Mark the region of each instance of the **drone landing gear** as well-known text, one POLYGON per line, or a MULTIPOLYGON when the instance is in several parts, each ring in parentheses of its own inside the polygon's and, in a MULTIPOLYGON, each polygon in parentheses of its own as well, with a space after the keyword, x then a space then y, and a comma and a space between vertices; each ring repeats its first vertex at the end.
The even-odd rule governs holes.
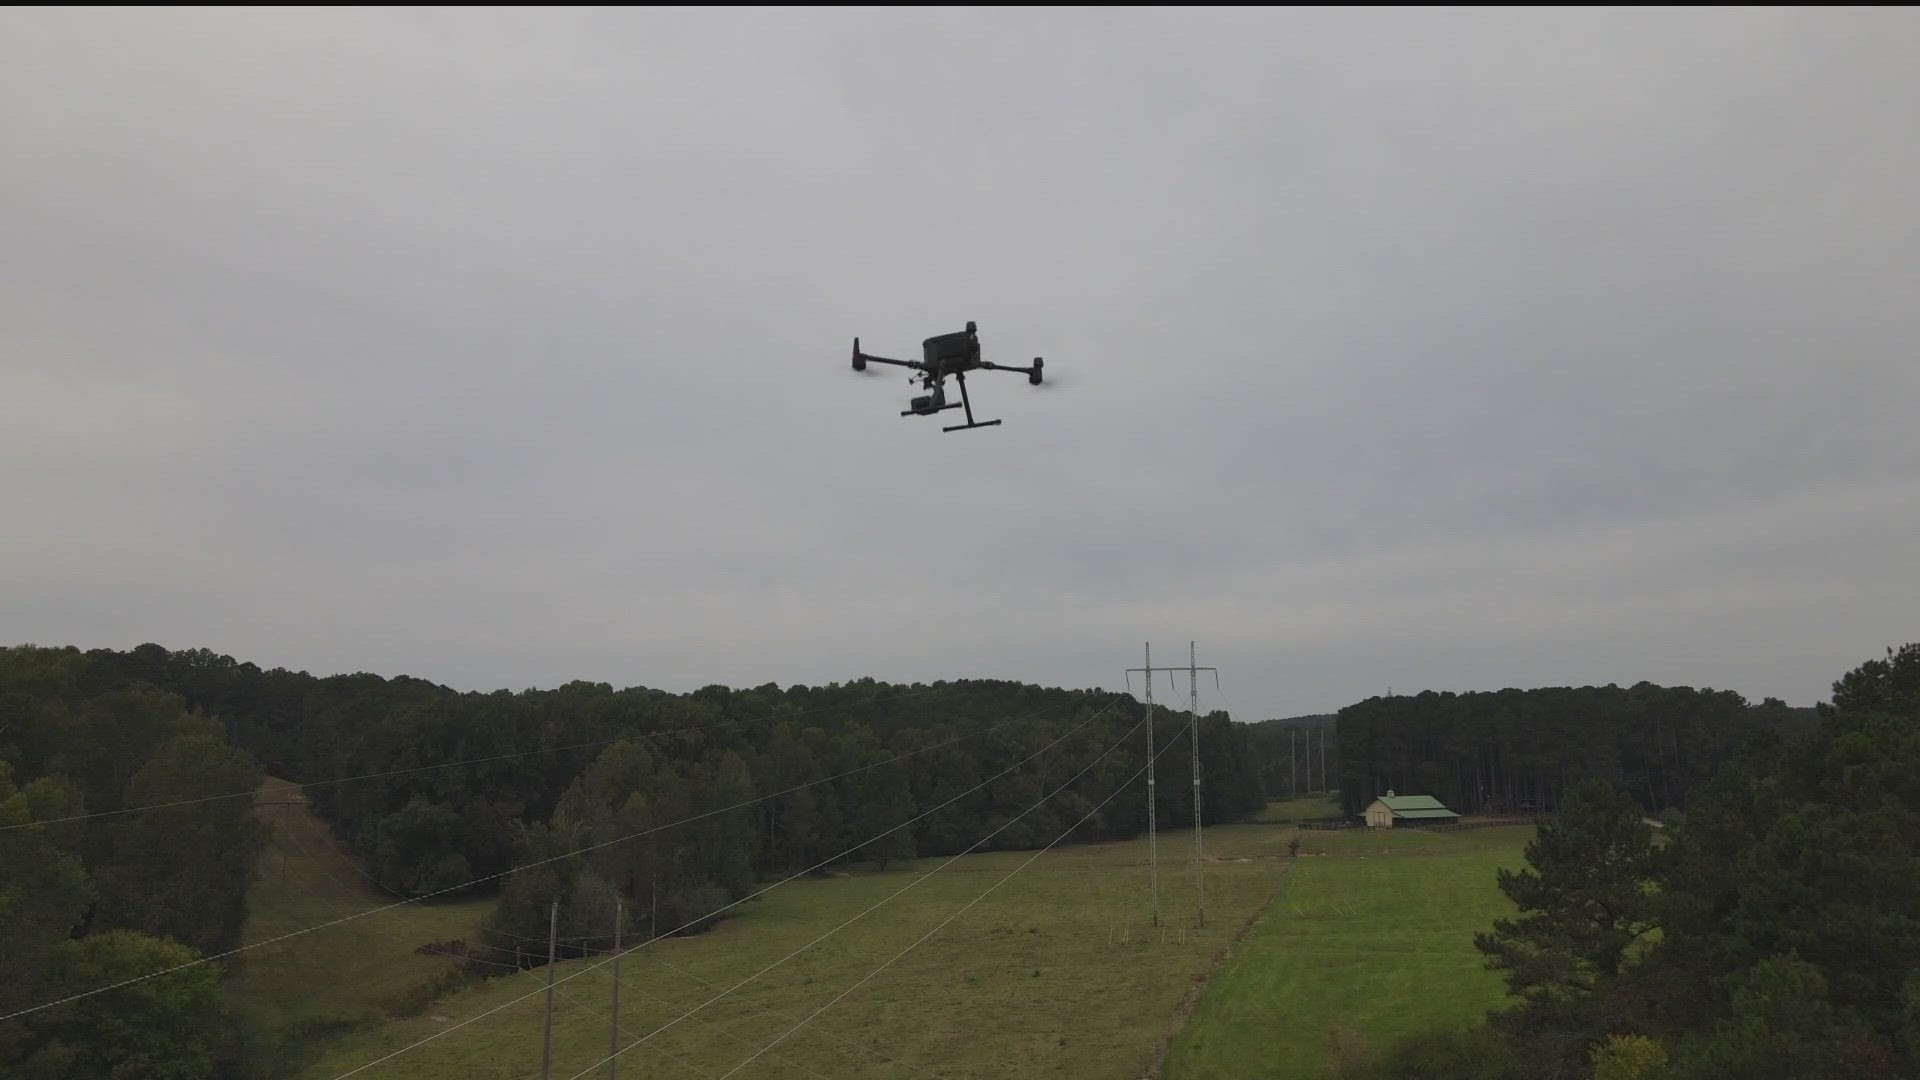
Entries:
POLYGON ((967 393, 964 373, 955 372, 954 376, 959 385, 966 417, 968 423, 943 428, 943 432, 949 432, 974 428, 999 425, 1002 421, 998 419, 982 422, 976 422, 973 417, 967 393))

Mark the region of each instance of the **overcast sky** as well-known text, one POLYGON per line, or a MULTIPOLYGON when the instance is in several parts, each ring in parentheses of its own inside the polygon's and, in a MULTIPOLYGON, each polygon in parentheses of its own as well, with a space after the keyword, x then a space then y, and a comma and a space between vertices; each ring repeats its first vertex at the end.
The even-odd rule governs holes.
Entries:
POLYGON ((1376 693, 1660 681, 1814 703, 1844 671, 1920 634, 1920 16, 1908 11, 484 10, 8 10, 0 13, 0 642, 215 649, 271 667, 412 674, 466 689, 545 687, 574 678, 667 688, 981 676, 1116 687, 1147 639, 1169 660, 1196 639, 1241 720, 1331 710, 1376 693), (906 408, 905 377, 848 371, 849 340, 894 357, 972 320, 995 361, 1044 357, 1057 388, 981 375, 974 405, 1004 426, 947 435, 906 408))

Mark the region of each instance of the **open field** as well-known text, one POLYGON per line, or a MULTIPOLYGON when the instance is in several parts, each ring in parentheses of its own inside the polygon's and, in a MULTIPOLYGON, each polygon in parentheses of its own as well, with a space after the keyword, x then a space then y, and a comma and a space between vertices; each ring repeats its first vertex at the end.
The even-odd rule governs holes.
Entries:
MULTIPOLYGON (((770 972, 620 1056, 622 1075, 718 1077, 831 1001, 824 1013, 736 1074, 742 1078, 926 1076, 969 1078, 1140 1076, 1172 1035, 1165 1077, 1319 1077, 1335 1030, 1380 1047, 1403 1032, 1470 1023, 1501 999, 1499 977, 1482 969, 1470 936, 1507 908, 1492 881, 1495 867, 1519 865, 1530 827, 1463 832, 1299 832, 1281 823, 1326 813, 1325 798, 1275 802, 1259 822, 1208 829, 1208 927, 1195 929, 1190 832, 1161 835, 1163 934, 1149 925, 1145 840, 1056 848, 1008 880, 1031 851, 970 856, 931 876, 940 859, 901 869, 798 880, 745 905, 711 934, 659 941, 622 961, 620 1004, 623 1047, 791 954, 770 972), (833 999, 1001 879, 1006 883, 838 1002, 833 999), (1223 968, 1227 943, 1278 896, 1223 968), (1215 973, 1182 1029, 1196 977, 1215 973), (1285 845, 1299 835, 1302 857, 1290 864, 1285 845), (847 920, 857 920, 810 949, 808 943, 847 920)), ((243 966, 233 988, 247 1000, 255 1061, 329 1080, 437 1032, 444 1036, 354 1075, 424 1080, 533 1078, 539 1075, 544 968, 429 997, 456 962, 412 951, 428 941, 473 937, 490 901, 399 908, 266 949, 243 966)), ((392 901, 346 860, 304 805, 262 807, 277 831, 257 885, 249 942, 392 901)), ((604 1075, 611 968, 586 958, 557 965, 553 1076, 604 1075)))
POLYGON ((1301 858, 1279 897, 1223 970, 1213 977, 1191 1020, 1175 1040, 1163 1073, 1167 1080, 1279 1078, 1311 1080, 1324 1075, 1335 1037, 1381 1048, 1405 1033, 1471 1024, 1504 999, 1501 978, 1483 968, 1471 935, 1513 909, 1495 886, 1496 868, 1521 866, 1530 825, 1445 833, 1405 830, 1302 833, 1301 858))
POLYGON ((1339 796, 1336 792, 1323 795, 1305 795, 1291 799, 1280 799, 1272 801, 1251 820, 1257 823, 1278 824, 1291 824, 1299 821, 1336 816, 1341 812, 1339 796))
MULTIPOLYGON (((1057 847, 823 1013, 816 1026, 802 1029, 737 1074, 740 1078, 926 1076, 969 1078, 1138 1076, 1173 1030, 1194 981, 1275 892, 1286 872, 1285 843, 1291 829, 1247 823, 1208 830, 1208 926, 1195 930, 1190 834, 1166 833, 1161 838, 1163 933, 1150 928, 1145 841, 1057 847)), ((835 998, 1030 858, 1031 851, 969 856, 928 877, 941 860, 925 859, 912 869, 796 881, 738 909, 742 914, 708 934, 662 941, 623 960, 620 1020, 629 1043, 797 950, 908 885, 911 890, 620 1058, 622 1076, 719 1076, 835 998)), ((419 1016, 354 1033, 333 1044, 304 1078, 333 1078, 437 1031, 447 1036, 356 1075, 421 1080, 503 1080, 539 1075, 544 969, 454 991, 419 1016), (456 1030, 457 1023, 524 996, 525 1000, 456 1030)), ((561 964, 556 1002, 553 1077, 562 1080, 598 1066, 607 1053, 610 968, 577 959, 561 964)))
MULTIPOLYGON (((419 945, 452 939, 470 939, 493 904, 489 899, 412 904, 240 955, 227 985, 241 1017, 252 1075, 278 1076, 297 1068, 309 1048, 329 1034, 422 1004, 460 961, 413 951, 419 945)), ((250 944, 396 901, 350 862, 325 825, 301 800, 298 787, 271 778, 261 787, 256 813, 273 829, 269 847, 263 852, 249 897, 250 915, 242 943, 250 944)))

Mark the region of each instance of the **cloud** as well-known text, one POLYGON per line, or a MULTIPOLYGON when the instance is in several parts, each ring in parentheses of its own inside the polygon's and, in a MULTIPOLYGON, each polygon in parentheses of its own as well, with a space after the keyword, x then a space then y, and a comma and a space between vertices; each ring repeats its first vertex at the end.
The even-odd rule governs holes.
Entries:
POLYGON ((1814 701, 1844 669, 1913 634, 1914 439, 1917 237, 1907 113, 1920 20, 1902 11, 1483 12, 1097 11, 41 11, 0 14, 0 249, 0 599, 0 638, 126 647, 146 639, 319 670, 403 671, 478 689, 588 678, 663 686, 995 675, 1114 686, 1144 639, 1201 642, 1246 717, 1324 710, 1379 690, 1656 679, 1814 701), (896 357, 975 319, 992 359, 1047 358, 1058 392, 982 375, 974 405, 1004 427, 942 436, 903 409, 907 384, 845 371, 849 339, 896 357))

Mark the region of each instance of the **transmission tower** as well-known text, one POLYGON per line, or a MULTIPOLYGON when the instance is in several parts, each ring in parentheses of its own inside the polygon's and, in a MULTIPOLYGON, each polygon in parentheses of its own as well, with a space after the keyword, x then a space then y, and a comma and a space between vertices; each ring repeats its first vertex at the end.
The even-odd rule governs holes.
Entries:
POLYGON ((1129 686, 1131 672, 1144 672, 1147 739, 1147 795, 1149 850, 1149 870, 1153 925, 1160 925, 1159 909, 1157 855, 1157 795, 1155 762, 1158 756, 1153 736, 1153 674, 1157 671, 1168 671, 1171 682, 1173 672, 1185 671, 1189 674, 1191 751, 1194 845, 1193 865, 1197 884, 1197 925, 1205 927, 1205 904, 1200 769, 1197 676, 1200 671, 1213 671, 1218 685, 1218 668, 1198 666, 1195 662, 1195 644, 1190 641, 1189 665, 1182 667, 1154 667, 1151 662, 1151 644, 1145 644, 1145 667, 1138 669, 1127 669, 1129 686))

